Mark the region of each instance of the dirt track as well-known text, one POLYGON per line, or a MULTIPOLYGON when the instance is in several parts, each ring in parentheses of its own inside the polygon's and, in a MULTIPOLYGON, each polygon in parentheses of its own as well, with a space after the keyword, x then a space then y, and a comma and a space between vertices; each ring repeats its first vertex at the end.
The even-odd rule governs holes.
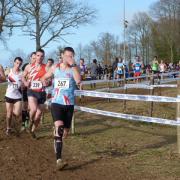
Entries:
MULTIPOLYGON (((63 171, 56 171, 55 160, 53 147, 52 126, 50 117, 47 113, 45 123, 41 126, 38 132, 38 140, 32 139, 28 133, 21 134, 20 137, 13 136, 9 138, 4 134, 4 120, 5 114, 1 112, 0 121, 0 180, 22 180, 20 179, 32 180, 98 180, 102 179, 107 180, 111 179, 118 180, 154 179, 163 180, 180 179, 180 158, 177 154, 176 139, 176 128, 174 127, 161 126, 144 123, 136 123, 121 121, 117 119, 78 112, 76 115, 77 119, 76 124, 77 130, 76 136, 70 136, 66 141, 64 145, 64 151, 63 155, 70 165, 63 171)), ((109 110, 120 109, 117 102, 113 101, 109 103, 106 101, 96 101, 96 106, 109 110)), ((169 118, 174 118, 175 109, 173 105, 165 106, 155 106, 170 112, 165 115, 169 118)), ((143 109, 138 108, 138 105, 131 105, 129 102, 127 111, 129 111, 137 109, 137 113, 142 111, 143 109)), ((160 110, 159 114, 157 114, 157 109, 155 109, 154 114, 163 116, 163 112, 160 110)))

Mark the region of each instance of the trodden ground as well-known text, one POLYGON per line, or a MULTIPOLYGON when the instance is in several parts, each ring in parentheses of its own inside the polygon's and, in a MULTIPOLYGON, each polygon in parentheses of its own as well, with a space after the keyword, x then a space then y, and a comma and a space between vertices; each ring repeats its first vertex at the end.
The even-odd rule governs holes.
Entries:
MULTIPOLYGON (((76 112, 76 135, 72 135, 65 141, 63 157, 68 161, 69 165, 65 170, 61 171, 56 170, 55 158, 53 149, 52 122, 49 112, 45 116, 45 120, 38 130, 38 140, 32 139, 28 133, 23 133, 18 137, 14 136, 10 137, 6 137, 5 132, 5 113, 4 104, 1 102, 0 109, 0 180, 19 180, 23 179, 30 180, 102 180, 131 180, 148 179, 169 180, 180 179, 180 157, 177 153, 177 146, 176 127, 172 127, 168 126, 145 123, 132 122, 109 117, 95 115, 87 113, 76 112)), ((109 102, 104 99, 95 99, 91 100, 86 98, 83 105, 90 107, 117 112, 122 112, 122 102, 114 100, 109 102)), ((176 117, 176 104, 172 104, 162 103, 164 104, 155 103, 154 111, 153 113, 155 117, 159 117, 173 119, 176 117)), ((144 102, 131 102, 127 102, 127 108, 126 113, 144 115, 148 115, 149 104, 144 102)), ((168 96, 176 96, 176 90, 166 89, 161 94, 168 96)), ((147 94, 147 90, 131 90, 130 93, 140 94, 147 94)))

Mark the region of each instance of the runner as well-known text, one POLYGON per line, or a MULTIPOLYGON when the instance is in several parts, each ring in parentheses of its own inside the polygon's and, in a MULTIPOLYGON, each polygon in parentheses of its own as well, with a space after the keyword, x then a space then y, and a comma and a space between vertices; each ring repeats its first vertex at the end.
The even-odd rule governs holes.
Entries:
MULTIPOLYGON (((22 95, 21 90, 22 80, 21 82, 22 77, 22 73, 20 70, 20 65, 21 67, 23 60, 22 61, 21 57, 16 57, 14 60, 14 65, 12 69, 10 69, 10 72, 8 76, 8 85, 5 96, 6 106, 6 112, 7 110, 6 117, 6 124, 7 122, 6 129, 6 134, 9 135, 11 134, 12 130, 12 119, 13 115, 15 116, 16 120, 21 119, 22 105, 22 95)), ((18 124, 20 123, 19 121, 18 124)))
POLYGON ((159 72, 159 64, 157 58, 157 56, 155 56, 152 62, 152 71, 154 74, 158 74, 159 72))
POLYGON ((74 92, 76 85, 76 84, 80 85, 81 77, 78 68, 75 63, 74 57, 75 53, 72 47, 66 47, 63 52, 63 62, 56 65, 52 67, 50 71, 42 78, 42 82, 54 76, 54 97, 52 98, 51 111, 54 122, 55 129, 54 132, 54 144, 57 162, 57 168, 60 170, 64 168, 67 164, 67 163, 62 160, 62 157, 61 152, 62 154, 63 138, 67 137, 71 124, 74 108, 74 92))
POLYGON ((27 65, 27 66, 23 74, 23 78, 22 78, 24 85, 28 88, 27 92, 29 109, 30 117, 30 131, 33 138, 36 138, 35 131, 39 124, 41 118, 43 107, 43 105, 46 99, 46 96, 45 89, 40 79, 42 77, 46 74, 46 65, 42 63, 44 59, 44 54, 45 56, 44 50, 40 49, 36 51, 36 59, 35 63, 27 65))
MULTIPOLYGON (((47 83, 45 88, 46 94, 45 108, 46 110, 50 109, 50 104, 52 96, 53 86, 52 84, 53 78, 54 77, 50 78, 45 82, 47 83)), ((50 58, 47 60, 46 69, 47 73, 53 65, 54 64, 54 60, 50 58)), ((43 122, 44 114, 43 112, 42 118, 42 122, 43 122)))
MULTIPOLYGON (((160 82, 159 69, 159 62, 158 64, 157 56, 154 56, 154 58, 152 62, 152 70, 153 76, 155 74, 158 79, 158 84, 160 82)), ((153 78, 154 80, 154 77, 153 78)))
MULTIPOLYGON (((22 104, 22 124, 21 131, 24 131, 28 126, 29 121, 29 117, 28 102, 27 91, 27 87, 23 86, 22 93, 22 101, 23 99, 22 104)), ((36 59, 36 52, 32 52, 30 56, 30 63, 27 63, 23 65, 22 70, 23 72, 27 66, 27 65, 35 63, 36 59)))
POLYGON ((165 72, 167 68, 166 64, 162 61, 164 60, 161 60, 161 64, 160 62, 159 67, 160 73, 165 73, 165 72))
MULTIPOLYGON (((84 63, 84 59, 82 58, 81 57, 79 67, 80 71, 81 81, 82 81, 86 80, 87 70, 88 72, 87 67, 84 63)), ((83 87, 81 83, 80 86, 80 90, 83 90, 83 87)), ((82 96, 83 97, 82 95, 80 98, 80 100, 82 96)))
MULTIPOLYGON (((119 62, 117 64, 117 73, 116 71, 117 75, 117 79, 119 79, 123 78, 124 74, 124 65, 122 61, 122 58, 119 58, 119 62)), ((120 87, 121 84, 121 81, 118 82, 120 87)))
MULTIPOLYGON (((136 63, 134 65, 134 77, 138 77, 141 76, 141 72, 142 70, 140 60, 138 59, 136 63)), ((135 82, 137 83, 141 80, 138 78, 134 80, 136 81, 135 82)))
POLYGON ((54 63, 54 60, 51 58, 50 57, 47 61, 46 67, 46 71, 47 71, 51 68, 54 63))
POLYGON ((85 64, 84 63, 84 59, 82 58, 81 57, 79 66, 80 70, 81 80, 85 80, 85 76, 87 72, 87 68, 85 64))

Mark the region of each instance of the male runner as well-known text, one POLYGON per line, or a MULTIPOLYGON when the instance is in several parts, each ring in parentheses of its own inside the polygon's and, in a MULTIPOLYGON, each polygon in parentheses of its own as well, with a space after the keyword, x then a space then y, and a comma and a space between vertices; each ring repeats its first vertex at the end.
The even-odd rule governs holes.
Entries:
POLYGON ((6 133, 8 135, 10 135, 12 131, 12 117, 14 114, 15 118, 19 119, 21 118, 22 106, 22 93, 21 89, 22 81, 21 82, 22 77, 22 73, 20 69, 20 65, 21 66, 23 61, 20 57, 16 57, 14 60, 14 65, 12 69, 10 69, 10 72, 8 76, 8 85, 5 96, 6 106, 6 112, 7 110, 6 117, 6 124, 7 122, 6 133))
MULTIPOLYGON (((134 77, 138 77, 141 76, 142 69, 139 57, 136 62, 133 66, 134 66, 134 77)), ((135 79, 136 84, 137 83, 141 80, 137 78, 138 79, 135 79)))
POLYGON ((35 63, 27 65, 27 66, 24 71, 22 80, 23 80, 24 85, 28 88, 27 92, 29 109, 30 119, 30 131, 33 138, 36 138, 35 131, 35 130, 39 124, 41 117, 42 113, 43 105, 46 99, 46 95, 44 86, 40 80, 46 73, 46 66, 47 65, 43 64, 44 56, 45 55, 44 50, 40 49, 36 51, 36 59, 35 63))
MULTIPOLYGON (((29 122, 29 117, 28 102, 27 91, 27 87, 23 87, 22 92, 22 124, 21 131, 24 131, 26 128, 26 126, 29 122)), ((32 64, 34 64, 36 60, 36 52, 32 52, 30 56, 30 62, 23 65, 22 67, 22 71, 24 71, 27 66, 27 65, 32 64)))
POLYGON ((55 129, 54 132, 54 144, 57 161, 57 168, 61 170, 62 169, 68 164, 64 162, 63 162, 61 154, 62 150, 63 141, 63 137, 67 137, 71 124, 74 108, 74 98, 75 100, 74 92, 76 85, 76 84, 80 85, 81 77, 78 68, 75 62, 74 57, 75 53, 73 48, 69 47, 65 47, 63 52, 63 56, 62 58, 63 62, 53 66, 42 79, 42 81, 44 81, 54 76, 54 85, 52 102, 51 107, 51 111, 54 122, 55 129))

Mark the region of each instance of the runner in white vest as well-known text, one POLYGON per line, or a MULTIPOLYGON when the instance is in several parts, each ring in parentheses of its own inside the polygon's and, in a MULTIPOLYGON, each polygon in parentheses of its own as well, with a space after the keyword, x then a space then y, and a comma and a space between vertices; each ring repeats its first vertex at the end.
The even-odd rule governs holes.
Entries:
POLYGON ((21 82, 22 77, 22 73, 20 69, 20 65, 21 66, 23 61, 20 57, 16 57, 14 61, 14 65, 12 69, 10 69, 10 72, 8 76, 8 85, 5 96, 6 106, 6 112, 7 110, 6 119, 7 125, 6 134, 9 135, 11 134, 12 130, 12 117, 13 115, 20 121, 19 124, 21 123, 22 104, 22 93, 21 89, 22 81, 21 82))

